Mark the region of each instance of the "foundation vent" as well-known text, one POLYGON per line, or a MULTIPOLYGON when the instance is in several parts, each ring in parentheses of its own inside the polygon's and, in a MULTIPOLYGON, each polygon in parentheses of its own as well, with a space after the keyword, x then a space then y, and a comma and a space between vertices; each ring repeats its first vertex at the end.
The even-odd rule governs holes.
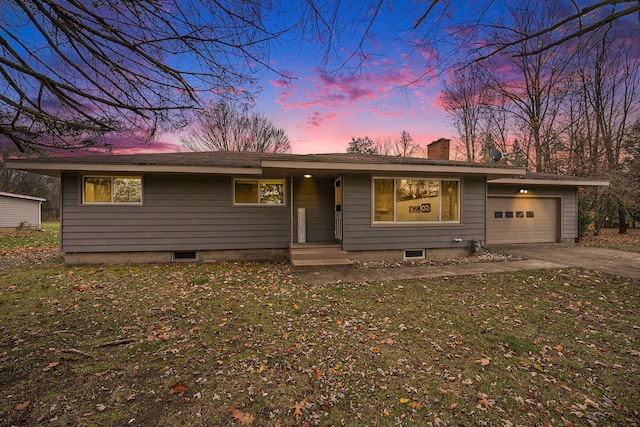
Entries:
POLYGON ((174 251, 173 254, 173 260, 176 261, 197 261, 197 255, 196 251, 174 251))

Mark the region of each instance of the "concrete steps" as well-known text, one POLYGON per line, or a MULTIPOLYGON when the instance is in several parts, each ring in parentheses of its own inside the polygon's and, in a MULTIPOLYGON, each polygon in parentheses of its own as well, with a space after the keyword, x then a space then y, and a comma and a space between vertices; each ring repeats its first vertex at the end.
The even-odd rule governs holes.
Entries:
POLYGON ((309 268, 325 266, 341 266, 352 265, 352 261, 349 259, 347 251, 342 250, 342 245, 328 241, 327 243, 320 243, 290 244, 289 249, 289 260, 294 267, 309 268))

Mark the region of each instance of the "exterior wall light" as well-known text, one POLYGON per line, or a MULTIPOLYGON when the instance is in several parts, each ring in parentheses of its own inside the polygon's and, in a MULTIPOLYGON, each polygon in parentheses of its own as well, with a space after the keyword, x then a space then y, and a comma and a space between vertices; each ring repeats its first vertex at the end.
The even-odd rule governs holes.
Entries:
POLYGON ((518 191, 522 194, 527 194, 528 192, 528 190, 526 189, 521 189, 518 191))
POLYGON ((303 174, 304 178, 308 179, 312 177, 312 175, 310 174, 305 174, 304 176, 303 174))

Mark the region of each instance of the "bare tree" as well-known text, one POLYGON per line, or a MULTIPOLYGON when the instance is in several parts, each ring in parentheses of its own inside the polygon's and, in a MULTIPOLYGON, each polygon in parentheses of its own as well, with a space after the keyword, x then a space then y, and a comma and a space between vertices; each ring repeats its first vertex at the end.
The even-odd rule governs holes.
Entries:
POLYGON ((377 146, 376 153, 384 155, 406 157, 418 157, 424 155, 424 149, 417 143, 413 139, 409 132, 403 130, 399 138, 395 140, 388 139, 385 141, 378 141, 376 145, 377 146))
POLYGON ((291 145, 284 129, 278 128, 263 114, 250 111, 246 109, 239 109, 229 102, 221 102, 198 116, 195 129, 191 130, 188 136, 180 139, 185 147, 193 151, 246 151, 257 152, 286 153, 291 151, 291 145))
POLYGON ((487 82, 487 77, 479 65, 475 64, 467 68, 453 72, 449 79, 443 83, 443 106, 452 118, 454 126, 464 146, 467 161, 475 161, 480 152, 481 146, 481 138, 480 138, 482 123, 489 105, 488 95, 486 86, 487 82))
POLYGON ((624 150, 630 135, 638 131, 632 125, 640 115, 638 100, 640 85, 640 49, 635 41, 633 29, 629 28, 624 32, 609 28, 603 28, 590 39, 589 43, 582 46, 575 56, 575 69, 579 84, 574 95, 575 103, 580 109, 574 115, 580 129, 572 128, 570 146, 574 151, 571 157, 576 160, 578 172, 609 179, 611 184, 603 194, 615 208, 621 233, 626 232, 626 216, 629 210, 631 196, 637 192, 633 179, 629 180, 627 162, 630 152, 624 150))
POLYGON ((380 143, 378 145, 374 140, 367 136, 358 138, 353 137, 349 143, 346 152, 349 153, 377 154, 379 154, 380 143))
POLYGON ((108 133, 138 130, 147 138, 152 138, 156 131, 182 127, 186 122, 184 114, 201 105, 203 94, 215 94, 222 97, 250 97, 248 90, 255 81, 255 65, 267 68, 267 42, 282 34, 281 30, 264 25, 267 6, 256 0, 238 2, 230 0, 173 0, 161 1, 98 0, 91 2, 76 0, 8 0, 3 3, 0 29, 0 134, 8 138, 21 150, 41 147, 80 148, 98 144, 100 137, 108 133))
MULTIPOLYGON (((583 7, 576 2, 564 2, 555 19, 494 42, 488 37, 495 28, 510 28, 512 23, 495 12, 502 2, 493 1, 441 0, 401 3, 385 0, 318 2, 304 0, 287 3, 277 2, 221 0, 96 0, 89 2, 78 0, 4 0, 0 17, 0 135, 9 139, 21 150, 54 147, 69 149, 98 145, 106 134, 128 132, 150 139, 158 132, 181 128, 191 122, 187 116, 193 109, 200 109, 214 98, 251 98, 260 71, 270 69, 269 54, 271 42, 288 37, 287 43, 298 42, 321 50, 325 67, 336 56, 339 66, 359 66, 369 58, 366 46, 368 39, 385 31, 400 32, 419 54, 445 66, 459 63, 456 53, 472 41, 477 48, 466 63, 502 53, 518 56, 538 56, 570 41, 640 12, 640 2, 615 0, 600 1, 583 7), (531 42, 535 44, 524 50, 512 49, 531 42), (433 55, 424 55, 426 48, 433 51, 433 55)), ((435 64, 431 61, 418 81, 425 79, 435 64)))
MULTIPOLYGON (((14 158, 29 157, 20 152, 14 147, 5 147, 0 152, 0 191, 4 192, 20 194, 45 198, 46 200, 42 205, 43 216, 48 219, 58 219, 60 214, 60 197, 61 191, 59 178, 11 169, 5 168, 5 160, 14 158)), ((31 157, 35 153, 29 153, 31 157)))
MULTIPOLYGON (((503 51, 500 55, 492 58, 494 72, 490 85, 492 90, 510 101, 510 110, 523 133, 520 139, 525 143, 530 140, 534 150, 533 160, 536 172, 557 172, 559 168, 554 155, 558 137, 556 123, 565 92, 562 85, 565 71, 569 64, 569 55, 565 50, 543 51, 537 54, 530 54, 539 46, 547 43, 545 32, 540 40, 532 39, 513 46, 513 49, 503 51)), ((518 38, 520 34, 535 32, 537 28, 545 28, 553 22, 557 13, 551 4, 546 4, 533 9, 524 8, 512 10, 513 28, 496 32, 495 37, 499 44, 509 44, 511 39, 518 38)))

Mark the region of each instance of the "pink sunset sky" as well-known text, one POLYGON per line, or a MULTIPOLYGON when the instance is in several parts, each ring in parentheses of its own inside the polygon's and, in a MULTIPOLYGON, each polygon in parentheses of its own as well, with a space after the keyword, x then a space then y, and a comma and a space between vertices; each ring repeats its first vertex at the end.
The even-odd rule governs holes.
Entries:
POLYGON ((266 113, 275 125, 285 129, 291 140, 294 153, 345 152, 350 139, 367 136, 373 139, 398 139, 403 130, 409 132, 417 143, 425 145, 441 137, 451 138, 453 130, 449 125, 449 117, 438 104, 439 82, 435 76, 418 84, 413 84, 423 72, 412 58, 393 50, 381 56, 381 52, 374 52, 380 59, 367 60, 353 72, 342 70, 330 74, 308 63, 293 69, 279 62, 274 66, 282 66, 283 74, 295 76, 290 82, 280 78, 269 79, 256 103, 257 109, 266 113))
MULTIPOLYGON (((267 115, 274 125, 285 130, 291 142, 292 152, 297 154, 345 152, 351 139, 368 136, 374 140, 398 139, 403 130, 409 132, 416 143, 424 146, 442 137, 454 139, 455 133, 448 115, 438 103, 441 86, 440 76, 424 68, 429 59, 433 58, 433 52, 412 48, 406 41, 402 41, 395 29, 405 17, 398 18, 389 14, 376 23, 372 29, 372 36, 365 39, 357 56, 350 56, 359 40, 357 35, 343 41, 338 54, 345 55, 322 69, 323 59, 312 45, 284 42, 271 51, 269 65, 283 75, 272 72, 265 74, 260 83, 261 91, 257 94, 254 111, 267 115), (339 60, 350 58, 346 65, 339 60), (282 75, 292 77, 285 80, 282 75)), ((172 150, 182 149, 178 135, 162 135, 159 140, 171 144, 166 147, 172 150)), ((159 147, 144 147, 151 150, 163 149, 159 147)), ((457 156, 453 148, 452 157, 457 156)))
MULTIPOLYGON (((368 55, 368 60, 352 72, 346 69, 330 72, 319 69, 317 59, 306 57, 297 57, 285 50, 271 61, 272 66, 283 74, 292 77, 289 81, 273 73, 262 78, 262 89, 256 98, 255 111, 263 113, 278 127, 285 129, 292 144, 292 152, 298 154, 340 152, 345 152, 352 137, 369 137, 375 140, 398 139, 403 130, 409 132, 416 143, 425 146, 441 137, 454 138, 454 132, 447 114, 438 102, 441 87, 439 77, 435 75, 415 83, 425 71, 415 59, 397 49, 385 49, 381 43, 376 43, 377 50, 368 55)), ((182 150, 178 135, 164 134, 159 139, 167 145, 158 142, 142 147, 143 151, 182 150)), ((141 151, 138 145, 130 151, 141 151)))

